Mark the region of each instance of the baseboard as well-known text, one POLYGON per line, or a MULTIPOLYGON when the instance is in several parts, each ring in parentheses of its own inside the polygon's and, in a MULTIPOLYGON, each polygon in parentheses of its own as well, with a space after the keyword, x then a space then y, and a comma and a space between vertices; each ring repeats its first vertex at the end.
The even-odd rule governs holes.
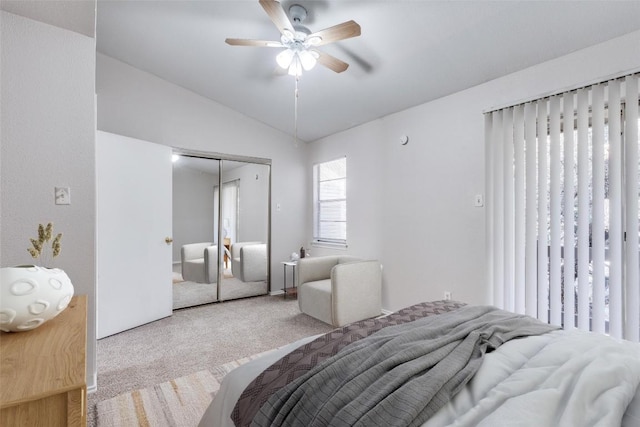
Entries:
POLYGON ((91 380, 87 385, 87 393, 93 393, 97 391, 97 374, 95 373, 91 376, 91 380))
POLYGON ((392 314, 393 312, 388 310, 382 309, 381 311, 383 315, 386 315, 384 316, 392 314))
POLYGON ((270 297, 271 296, 275 296, 284 294, 284 292, 281 288, 280 290, 272 291, 269 292, 270 297))

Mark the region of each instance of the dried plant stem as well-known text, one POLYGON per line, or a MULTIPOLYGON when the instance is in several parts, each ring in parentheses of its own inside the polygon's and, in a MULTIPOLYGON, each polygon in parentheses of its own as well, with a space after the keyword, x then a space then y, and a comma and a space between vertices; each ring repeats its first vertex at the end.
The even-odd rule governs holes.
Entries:
POLYGON ((49 263, 61 253, 61 243, 62 233, 58 233, 49 246, 49 243, 53 235, 53 225, 50 221, 45 227, 43 224, 39 224, 38 229, 38 240, 31 238, 30 241, 33 246, 26 249, 34 259, 40 259, 40 263, 46 266, 49 263), (52 251, 45 251, 46 248, 50 248, 52 251))

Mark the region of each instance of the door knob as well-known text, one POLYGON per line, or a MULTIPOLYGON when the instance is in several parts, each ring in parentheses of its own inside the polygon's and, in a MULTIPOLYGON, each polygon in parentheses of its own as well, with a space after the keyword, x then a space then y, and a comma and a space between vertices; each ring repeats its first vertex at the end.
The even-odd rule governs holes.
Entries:
POLYGON ((173 241, 174 240, 170 237, 166 237, 165 240, 166 244, 168 244, 168 245, 172 243, 173 241))

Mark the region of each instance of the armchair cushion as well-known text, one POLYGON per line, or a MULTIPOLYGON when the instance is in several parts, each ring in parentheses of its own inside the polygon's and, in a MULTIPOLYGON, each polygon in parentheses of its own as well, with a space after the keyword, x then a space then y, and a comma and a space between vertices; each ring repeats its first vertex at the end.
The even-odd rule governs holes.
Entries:
POLYGON ((298 263, 298 299, 300 310, 304 313, 337 327, 353 322, 380 315, 381 311, 381 273, 380 262, 373 260, 366 261, 350 256, 329 256, 301 259, 298 263))
POLYGON ((331 315, 332 311, 331 279, 304 282, 304 290, 301 288, 298 289, 298 301, 300 310, 304 313, 321 321, 329 324, 333 324, 333 320, 331 315))

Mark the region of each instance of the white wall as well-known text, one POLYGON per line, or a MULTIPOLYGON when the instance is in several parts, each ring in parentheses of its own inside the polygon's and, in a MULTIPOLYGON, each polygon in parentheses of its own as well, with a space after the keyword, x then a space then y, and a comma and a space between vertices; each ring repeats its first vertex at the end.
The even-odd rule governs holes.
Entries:
MULTIPOLYGON (((485 194, 484 111, 565 89, 640 68, 640 35, 639 31, 484 84, 311 143, 307 173, 309 178, 313 162, 329 160, 346 154, 348 161, 348 252, 354 255, 379 257, 383 264, 383 307, 392 311, 420 301, 442 299, 445 290, 453 292, 453 298, 471 303, 492 303, 492 289, 486 278, 486 263, 485 208, 474 208, 474 194, 485 194), (407 146, 399 145, 400 136, 406 134, 411 139, 407 146)), ((312 212, 308 207, 307 242, 311 239, 312 212)), ((311 248, 314 255, 335 252, 327 249, 311 248)), ((311 204, 309 187, 307 205, 311 204)))
POLYGON ((308 180, 306 213, 308 218, 306 228, 308 234, 302 245, 311 252, 311 256, 319 256, 333 253, 344 254, 345 250, 327 249, 320 247, 311 246, 313 229, 312 180, 312 164, 329 161, 345 156, 347 160, 347 229, 348 253, 365 258, 381 258, 383 227, 396 227, 384 219, 382 207, 387 202, 381 196, 382 186, 388 165, 382 156, 380 148, 381 133, 386 132, 381 120, 377 120, 318 141, 310 145, 310 159, 307 168, 308 180))
POLYGON ((183 244, 202 242, 214 242, 214 215, 218 215, 214 211, 214 188, 218 183, 218 176, 194 169, 183 167, 177 161, 173 167, 173 262, 181 262, 180 250, 183 244))
POLYGON ((71 279, 77 294, 88 294, 88 351, 87 356, 88 388, 95 387, 96 360, 95 289, 96 267, 95 250, 95 39, 73 32, 5 12, 0 12, 1 42, 1 173, 1 266, 34 263, 26 251, 30 237, 36 237, 38 223, 54 222, 54 231, 63 233, 61 253, 54 265, 65 270, 71 279), (54 205, 54 190, 56 186, 71 187, 71 205, 54 205))
POLYGON ((306 190, 306 145, 294 146, 292 137, 212 101, 102 54, 98 54, 96 79, 98 118, 98 129, 174 147, 234 155, 272 159, 272 206, 281 205, 281 210, 272 213, 272 289, 280 289, 283 281, 280 260, 288 259, 290 253, 304 241, 306 218, 304 213, 307 205, 304 195, 306 190))

